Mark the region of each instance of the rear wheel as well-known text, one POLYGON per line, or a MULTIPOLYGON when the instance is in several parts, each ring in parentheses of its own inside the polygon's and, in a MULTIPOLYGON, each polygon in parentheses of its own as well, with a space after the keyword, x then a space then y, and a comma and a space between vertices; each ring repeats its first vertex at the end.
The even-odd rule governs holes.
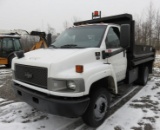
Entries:
POLYGON ((97 127, 102 124, 105 119, 108 112, 109 106, 109 94, 105 88, 99 88, 97 89, 92 92, 91 93, 90 99, 90 103, 85 113, 82 118, 83 118, 83 121, 88 125, 92 127, 97 127))
POLYGON ((139 83, 138 81, 139 85, 146 85, 148 80, 149 74, 149 70, 147 66, 143 67, 140 68, 139 79, 139 83))

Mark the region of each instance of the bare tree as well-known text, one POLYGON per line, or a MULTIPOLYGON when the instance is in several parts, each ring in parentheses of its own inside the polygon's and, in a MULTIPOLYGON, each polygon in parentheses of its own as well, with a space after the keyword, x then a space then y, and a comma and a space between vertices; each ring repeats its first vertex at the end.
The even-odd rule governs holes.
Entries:
POLYGON ((49 34, 55 35, 56 33, 55 29, 48 24, 48 31, 47 29, 48 33, 49 34))
POLYGON ((63 25, 65 30, 66 29, 69 27, 69 22, 67 21, 65 21, 63 25))
POLYGON ((153 3, 151 2, 149 7, 148 10, 147 18, 146 22, 147 20, 148 34, 148 44, 151 45, 152 45, 153 33, 154 24, 155 12, 153 5, 153 3))
POLYGON ((149 33, 148 28, 148 23, 147 22, 143 22, 141 26, 142 32, 141 31, 142 35, 141 38, 142 36, 142 44, 147 44, 148 42, 148 31, 149 33))
POLYGON ((135 25, 135 40, 136 44, 142 44, 142 26, 141 28, 142 24, 142 18, 138 18, 135 25))
POLYGON ((159 49, 160 47, 159 43, 160 41, 160 15, 159 11, 156 11, 152 3, 153 2, 151 2, 147 10, 147 12, 144 16, 143 14, 143 20, 142 18, 137 20, 136 23, 136 27, 135 34, 136 32, 135 36, 137 37, 135 37, 136 43, 142 44, 142 43, 147 45, 151 45, 159 49))
POLYGON ((154 35, 155 33, 155 41, 156 41, 155 45, 156 49, 160 50, 160 14, 159 9, 156 13, 155 22, 154 33, 155 31, 154 35))

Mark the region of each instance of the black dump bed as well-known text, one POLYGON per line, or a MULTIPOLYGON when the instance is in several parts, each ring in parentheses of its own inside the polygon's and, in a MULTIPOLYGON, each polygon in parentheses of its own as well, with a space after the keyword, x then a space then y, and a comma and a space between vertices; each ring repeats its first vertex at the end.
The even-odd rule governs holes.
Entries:
POLYGON ((118 15, 106 17, 94 19, 85 21, 75 22, 74 25, 76 26, 86 24, 103 23, 111 23, 120 25, 123 24, 129 24, 130 26, 130 45, 127 50, 128 66, 130 68, 131 68, 138 65, 145 63, 145 62, 154 61, 155 54, 155 50, 152 46, 140 45, 136 45, 135 42, 135 22, 132 18, 132 15, 128 14, 120 14, 122 15, 118 15))

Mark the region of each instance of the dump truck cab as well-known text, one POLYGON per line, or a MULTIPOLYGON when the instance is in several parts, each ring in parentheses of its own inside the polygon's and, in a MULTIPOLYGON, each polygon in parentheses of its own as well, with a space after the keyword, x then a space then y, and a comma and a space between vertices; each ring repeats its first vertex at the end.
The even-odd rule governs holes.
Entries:
POLYGON ((10 67, 11 65, 12 60, 14 56, 14 52, 17 51, 22 50, 22 48, 19 38, 20 40, 20 36, 18 35, 12 34, 8 35, 4 34, 0 34, 0 64, 3 65, 7 65, 5 66, 10 67))

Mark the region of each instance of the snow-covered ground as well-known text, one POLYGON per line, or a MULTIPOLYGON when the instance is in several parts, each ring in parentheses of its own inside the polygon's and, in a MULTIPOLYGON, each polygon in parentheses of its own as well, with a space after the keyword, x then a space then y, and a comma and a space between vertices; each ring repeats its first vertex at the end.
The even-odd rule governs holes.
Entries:
POLYGON ((160 130, 160 77, 153 77, 144 88, 122 107, 106 120, 99 128, 99 130, 131 130, 129 129, 138 130, 160 130))
POLYGON ((41 112, 36 110, 30 106, 23 102, 10 103, 10 104, 2 106, 4 105, 2 104, 8 103, 5 101, 1 101, 0 107, 1 105, 0 112, 0 130, 20 130, 24 129, 29 130, 43 129, 48 130, 54 130, 59 129, 65 125, 67 125, 70 123, 74 123, 72 122, 76 120, 57 116, 52 115, 41 112))
MULTIPOLYGON (((156 58, 156 64, 154 70, 154 75, 151 75, 151 78, 147 85, 140 90, 135 96, 108 118, 105 121, 99 128, 96 129, 101 130, 160 130, 160 66, 158 65, 160 62, 160 56, 159 54, 156 58)), ((48 114, 46 113, 41 112, 33 108, 27 104, 23 102, 16 102, 12 100, 8 100, 0 98, 0 130, 68 130, 74 129, 78 130, 89 129, 87 130, 93 129, 88 127, 84 124, 80 118, 74 119, 67 118, 48 114)), ((9 75, 11 72, 11 70, 5 69, 0 69, 0 81, 4 79, 4 75, 9 75)))

